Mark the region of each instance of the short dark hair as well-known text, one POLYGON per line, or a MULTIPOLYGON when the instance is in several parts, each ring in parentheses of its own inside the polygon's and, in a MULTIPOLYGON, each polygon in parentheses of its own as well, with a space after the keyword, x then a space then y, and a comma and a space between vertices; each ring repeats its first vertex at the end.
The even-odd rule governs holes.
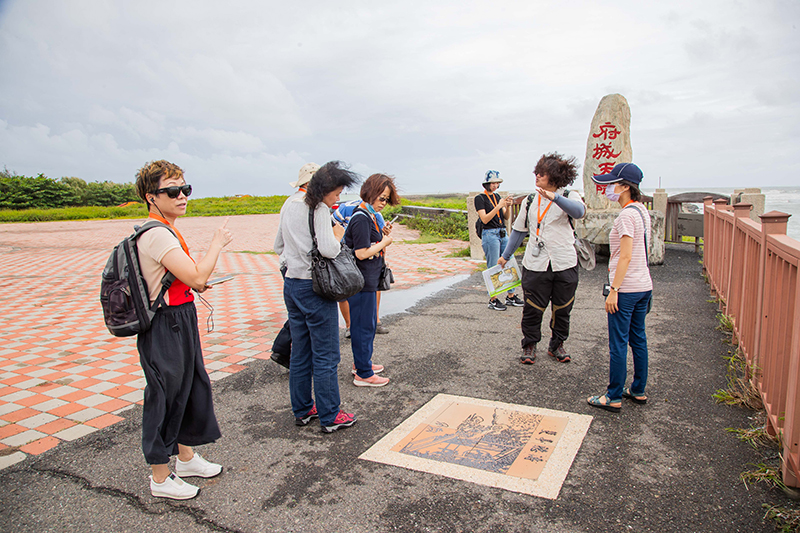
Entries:
POLYGON ((547 176, 551 184, 557 188, 562 188, 571 185, 575 180, 577 176, 577 170, 579 167, 574 156, 566 157, 556 152, 553 152, 542 156, 535 166, 534 173, 541 176, 547 176))
POLYGON ((173 178, 182 178, 184 175, 183 170, 178 166, 165 160, 159 160, 148 163, 137 172, 135 186, 137 194, 147 206, 149 211, 150 207, 150 203, 147 198, 147 194, 153 194, 159 187, 162 177, 173 178))
POLYGON ((642 195, 640 191, 636 185, 626 180, 623 180, 619 182, 621 185, 625 185, 629 186, 630 198, 632 201, 637 202, 641 201, 642 195))
POLYGON ((361 187, 360 196, 364 201, 371 204, 379 197, 388 186, 390 190, 388 204, 392 205, 396 205, 400 203, 400 197, 398 193, 394 178, 385 174, 377 173, 370 176, 361 187))
POLYGON ((328 194, 341 187, 345 188, 349 188, 360 182, 360 177, 355 173, 350 171, 339 161, 330 161, 322 166, 314 175, 306 187, 305 203, 313 210, 323 199, 328 194))

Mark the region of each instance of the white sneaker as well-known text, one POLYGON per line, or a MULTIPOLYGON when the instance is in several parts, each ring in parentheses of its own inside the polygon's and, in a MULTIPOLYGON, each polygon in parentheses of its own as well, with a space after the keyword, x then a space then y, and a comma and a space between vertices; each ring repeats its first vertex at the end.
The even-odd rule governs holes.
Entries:
POLYGON ((163 483, 156 483, 151 474, 150 479, 150 486, 151 494, 155 497, 160 497, 181 500, 185 500, 194 498, 199 494, 200 488, 185 482, 173 473, 170 474, 163 483))
POLYGON ((223 469, 221 465, 210 462, 206 460, 199 454, 195 452, 193 457, 188 462, 184 462, 176 458, 176 472, 179 476, 186 477, 197 477, 210 478, 219 475, 223 469))

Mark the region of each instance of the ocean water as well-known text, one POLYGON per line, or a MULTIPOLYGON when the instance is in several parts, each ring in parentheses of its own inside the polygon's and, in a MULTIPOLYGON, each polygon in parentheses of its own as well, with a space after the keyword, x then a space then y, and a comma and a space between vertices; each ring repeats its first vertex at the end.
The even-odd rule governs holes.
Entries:
MULTIPOLYGON (((787 235, 799 241, 800 241, 800 187, 762 187, 761 190, 765 197, 765 212, 774 211, 784 212, 790 215, 787 226, 787 235)), ((733 194, 733 188, 686 188, 682 189, 676 188, 666 188, 668 195, 673 195, 686 192, 695 192, 699 191, 729 195, 733 194)), ((652 195, 654 191, 650 190, 644 189, 645 194, 652 195)), ((697 205, 702 211, 702 203, 697 205)))

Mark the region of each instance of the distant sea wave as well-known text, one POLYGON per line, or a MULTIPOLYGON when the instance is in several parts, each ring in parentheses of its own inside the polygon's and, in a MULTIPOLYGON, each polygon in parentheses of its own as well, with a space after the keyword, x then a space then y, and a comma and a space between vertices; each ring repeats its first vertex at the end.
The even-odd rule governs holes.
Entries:
MULTIPOLYGON (((789 219, 787 227, 787 235, 799 241, 800 241, 800 187, 762 187, 761 190, 765 195, 765 212, 774 211, 779 211, 792 215, 789 219)), ((729 195, 733 194, 733 188, 686 188, 682 189, 676 188, 669 188, 665 190, 670 196, 686 192, 695 192, 699 191, 729 195)), ((645 189, 644 192, 649 195, 652 195, 654 191, 645 189)))

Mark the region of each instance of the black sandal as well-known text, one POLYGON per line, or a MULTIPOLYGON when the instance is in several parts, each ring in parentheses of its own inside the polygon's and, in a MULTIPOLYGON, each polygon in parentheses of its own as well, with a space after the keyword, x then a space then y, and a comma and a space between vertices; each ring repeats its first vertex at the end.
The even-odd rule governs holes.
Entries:
POLYGON ((628 387, 623 388, 622 397, 629 399, 635 403, 642 405, 647 403, 647 396, 639 396, 633 395, 628 387))

